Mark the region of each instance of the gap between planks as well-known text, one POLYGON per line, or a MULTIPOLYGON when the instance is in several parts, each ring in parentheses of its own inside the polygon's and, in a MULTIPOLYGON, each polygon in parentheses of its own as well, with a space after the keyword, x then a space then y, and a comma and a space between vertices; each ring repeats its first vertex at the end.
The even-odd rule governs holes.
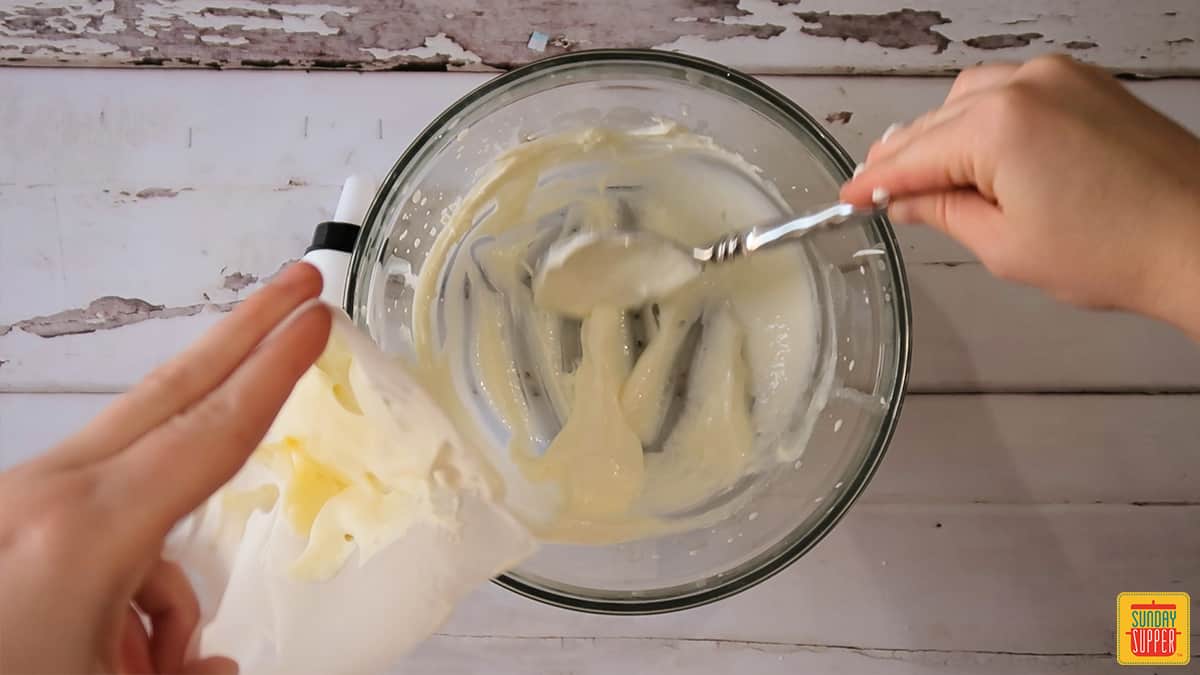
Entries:
MULTIPOLYGON (((752 648, 778 648, 808 650, 822 650, 855 652, 885 658, 890 655, 911 655, 915 654, 944 655, 983 655, 1029 657, 1112 657, 1113 652, 1032 652, 995 650, 898 648, 879 647, 862 645, 712 638, 696 638, 659 636, 620 636, 586 637, 545 635, 529 636, 494 634, 471 634, 447 632, 439 632, 430 637, 485 641, 500 640, 525 642, 596 643, 672 643, 731 646, 752 648)), ((1200 656, 1200 651, 1193 655, 1200 656)))

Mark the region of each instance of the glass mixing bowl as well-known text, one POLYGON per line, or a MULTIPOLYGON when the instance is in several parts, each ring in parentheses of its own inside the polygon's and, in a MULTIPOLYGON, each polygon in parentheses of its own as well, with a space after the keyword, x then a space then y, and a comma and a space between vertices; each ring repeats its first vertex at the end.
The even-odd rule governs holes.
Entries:
MULTIPOLYGON (((497 580, 500 585, 540 601, 576 610, 623 614, 663 612, 692 607, 729 596, 771 576, 810 549, 837 522, 870 479, 892 435, 901 404, 909 360, 909 303, 901 256, 889 222, 882 218, 819 233, 806 241, 809 257, 821 270, 813 276, 823 316, 818 338, 824 359, 815 376, 831 378, 833 389, 821 409, 802 456, 752 477, 755 489, 748 503, 730 518, 701 529, 606 546, 546 544, 536 555, 497 580)), ((496 77, 456 102, 418 137, 385 179, 365 219, 351 263, 346 294, 346 310, 386 351, 401 352, 411 341, 412 274, 419 272, 440 227, 440 214, 470 189, 475 178, 497 155, 525 139, 596 124, 637 129, 656 119, 670 119, 714 140, 759 167, 795 213, 836 201, 839 187, 854 166, 846 152, 801 108, 761 82, 714 63, 667 52, 602 50, 553 57, 496 77)), ((794 410, 797 420, 811 411, 794 410)))

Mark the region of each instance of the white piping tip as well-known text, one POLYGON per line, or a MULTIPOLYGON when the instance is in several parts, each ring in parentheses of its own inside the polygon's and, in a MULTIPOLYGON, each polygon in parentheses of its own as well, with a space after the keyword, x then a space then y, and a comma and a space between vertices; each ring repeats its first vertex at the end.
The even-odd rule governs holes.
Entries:
POLYGON ((376 187, 373 181, 363 175, 352 175, 346 179, 333 217, 334 221, 361 225, 375 194, 376 187))

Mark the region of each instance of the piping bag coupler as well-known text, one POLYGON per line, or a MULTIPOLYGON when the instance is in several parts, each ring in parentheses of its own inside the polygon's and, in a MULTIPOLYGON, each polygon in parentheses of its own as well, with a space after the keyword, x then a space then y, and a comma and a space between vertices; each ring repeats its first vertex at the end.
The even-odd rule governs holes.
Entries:
POLYGON ((345 182, 332 220, 319 223, 315 229, 311 243, 301 260, 311 264, 319 270, 323 278, 322 300, 337 307, 346 307, 347 301, 345 297, 351 257, 361 230, 361 226, 376 191, 376 186, 372 180, 360 175, 355 175, 348 178, 345 182))

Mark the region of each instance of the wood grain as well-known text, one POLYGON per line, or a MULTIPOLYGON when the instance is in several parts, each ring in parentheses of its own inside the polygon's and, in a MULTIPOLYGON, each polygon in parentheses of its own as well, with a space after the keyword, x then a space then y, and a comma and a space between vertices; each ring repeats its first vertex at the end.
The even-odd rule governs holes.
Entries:
POLYGON ((1200 389, 1200 350, 1193 341, 1174 328, 1133 315, 1082 310, 1056 301, 1038 290, 996 280, 980 265, 909 264, 908 268, 913 310, 913 357, 910 390, 930 392, 1138 391, 1142 392, 1193 391, 1200 389))
MULTIPOLYGON (((1200 503, 1200 455, 1196 451, 1193 420, 1200 407, 1200 395, 926 395, 916 394, 907 399, 897 432, 879 471, 859 503, 877 505, 1148 505, 1200 503)), ((36 455, 78 428, 115 397, 108 394, 0 394, 0 470, 36 455)))
POLYGON ((452 635, 693 638, 872 647, 1058 654, 1106 654, 1112 650, 1114 596, 1125 588, 1188 589, 1200 582, 1194 561, 1200 558, 1200 507, 1012 506, 907 506, 858 504, 817 548, 769 582, 710 607, 671 616, 645 617, 591 617, 543 607, 491 588, 468 600, 442 632, 452 635))
POLYGON ((747 673, 758 675, 795 675, 799 673, 841 673, 857 675, 999 675, 1097 675, 1120 672, 1112 656, 1098 654, 1040 655, 951 650, 912 650, 876 649, 844 645, 832 646, 732 640, 677 639, 646 637, 604 638, 560 638, 551 636, 528 638, 438 635, 428 640, 390 672, 399 675, 409 673, 425 675, 473 675, 484 671, 501 675, 542 675, 546 673, 569 673, 573 675, 609 675, 616 672, 677 674, 681 675, 747 673))
MULTIPOLYGON (((127 0, 25 0, 0 6, 0 64, 140 66, 142 73, 0 69, 0 331, 0 469, 32 456, 77 427, 113 397, 109 394, 24 392, 118 391, 186 343, 301 250, 314 222, 327 216, 342 179, 350 172, 382 173, 426 122, 485 75, 152 72, 161 67, 358 69, 507 68, 540 55, 525 46, 533 30, 548 32, 549 52, 598 46, 660 46, 708 56, 760 73, 943 73, 993 57, 1023 58, 1056 47, 1120 71, 1176 76, 1200 74, 1200 6, 1185 0, 1095 0, 1084 12, 1070 0, 1021 0, 1001 6, 976 0, 932 0, 910 9, 878 0, 778 0, 557 3, 505 0, 480 9, 465 0, 287 2, 127 0)), ((1020 673, 1068 675, 1121 672, 1112 659, 1112 598, 1123 589, 1191 590, 1200 584, 1200 507, 1193 421, 1200 395, 915 395, 909 397, 895 440, 872 486, 840 526, 807 556, 767 583, 729 601, 681 614, 633 619, 579 615, 538 605, 495 587, 479 589, 443 629, 394 671, 423 674, 652 672, 706 675, 729 672, 936 675, 1020 673)), ((921 228, 899 228, 913 284, 916 343, 913 382, 918 391, 1192 390, 1200 387, 1200 362, 1195 347, 1171 331, 1137 319, 1080 312, 989 278, 967 251, 921 228)), ((892 121, 911 118, 938 102, 949 84, 944 78, 773 78, 771 82, 824 121, 855 156, 892 121)), ((1134 84, 1135 91, 1192 128, 1200 128, 1200 88, 1187 81, 1134 84)))
MULTIPOLYGON (((978 265, 917 265, 908 267, 913 301, 913 361, 909 389, 913 392, 1172 392, 1200 391, 1200 352, 1187 337, 1170 327, 1131 315, 1090 312, 1061 305, 1037 291, 997 281, 978 265)), ((68 310, 67 321, 61 313, 32 317, 43 335, 23 329, 19 323, 0 339, 0 392, 121 392, 193 340, 216 321, 239 293, 220 289, 226 268, 210 263, 207 272, 184 285, 132 284, 108 292, 119 312, 142 313, 135 324, 119 313, 94 317, 95 332, 79 334, 76 316, 90 305, 68 310), (142 308, 143 295, 169 311, 147 313, 142 308), (187 304, 175 305, 165 296, 194 294, 187 304), (219 303, 202 300, 205 293, 219 303)), ((92 269, 94 276, 109 275, 109 289, 122 277, 148 274, 92 269)), ((163 258, 148 267, 170 267, 177 258, 163 258)), ((273 263, 248 271, 269 273, 279 266, 273 263)), ((152 249, 138 247, 149 256, 161 255, 152 249)), ((277 260, 289 254, 282 250, 277 260)))
MULTIPOLYGON (((493 586, 480 589, 461 606, 441 633, 414 653, 396 672, 469 673, 494 665, 497 673, 603 672, 614 663, 653 664, 656 673, 717 673, 742 664, 773 673, 808 667, 822 672, 947 674, 952 673, 1111 673, 1112 598, 1129 588, 1190 589, 1200 582, 1200 508, 1193 478, 1198 468, 1191 423, 1199 396, 913 396, 895 442, 868 493, 833 532, 808 555, 765 584, 719 604, 679 614, 637 618, 590 617, 541 606, 493 586)), ((93 415, 111 396, 0 394, 0 469, 30 457, 93 415)))
MULTIPOLYGON (((0 222, 13 224, 0 229, 0 279, 7 288, 30 288, 32 292, 0 294, 0 375, 0 391, 120 391, 193 338, 225 310, 303 250, 313 224, 329 216, 340 182, 351 172, 382 174, 429 118, 487 76, 383 73, 351 77, 335 74, 1 70, 0 125, 0 222)), ((900 234, 912 284, 916 339, 912 385, 914 391, 1193 390, 1200 387, 1200 353, 1175 331, 1137 318, 1084 312, 1062 306, 1033 291, 992 280, 963 248, 924 228, 901 227, 900 234)), ((893 120, 911 118, 940 101, 949 83, 933 79, 787 77, 768 81, 822 119, 834 114, 828 128, 856 155, 893 120)), ((1200 128, 1200 89, 1185 81, 1135 83, 1134 90, 1193 129, 1200 128)))
POLYGON ((805 0, 682 0, 601 2, 509 0, 481 3, 470 0, 327 0, 318 4, 296 0, 200 0, 184 3, 161 0, 27 0, 0 8, 0 62, 12 65, 59 65, 221 68, 313 68, 367 70, 418 69, 506 69, 551 54, 598 47, 656 47, 706 56, 754 73, 947 73, 992 57, 1022 58, 1060 49, 1119 71, 1151 75, 1192 75, 1200 73, 1200 8, 1187 0, 1094 0, 1083 13, 1069 1, 1020 0, 999 6, 979 0, 927 0, 914 6, 885 0, 805 0))
POLYGON ((861 501, 872 504, 1143 504, 1190 504, 1200 502, 1200 458, 1193 423, 1200 406, 1200 395, 911 395, 906 402, 896 433, 881 467, 861 501))
MULTIPOLYGON (((93 186, 109 190, 112 203, 187 197, 188 188, 220 186, 284 191, 307 187, 338 187, 350 171, 384 174, 418 133, 446 107, 491 77, 485 74, 373 73, 351 76, 336 73, 252 72, 178 72, 0 69, 0 147, 7 149, 0 161, 0 187, 93 186)), ((852 155, 860 158, 888 125, 913 119, 940 104, 952 84, 948 78, 836 77, 765 77, 764 81, 822 121, 852 155)), ((1200 87, 1187 80, 1128 83, 1133 92, 1195 132, 1200 133, 1200 87)))
MULTIPOLYGON (((714 606, 666 616, 632 618, 588 616, 542 606, 495 587, 482 588, 460 607, 439 638, 413 658, 427 666, 444 661, 446 668, 482 668, 482 660, 523 643, 531 659, 540 653, 553 663, 578 662, 620 649, 654 659, 668 672, 680 672, 706 649, 728 650, 733 656, 761 652, 797 659, 812 649, 829 657, 806 663, 860 663, 860 656, 898 662, 899 672, 938 673, 933 662, 961 664, 962 672, 998 672, 1002 666, 1039 672, 1068 672, 1082 662, 1103 672, 1112 648, 1112 605, 1116 592, 1132 589, 1186 590, 1200 585, 1200 505, 984 504, 939 501, 945 484, 970 473, 964 466, 941 473, 920 453, 900 444, 880 471, 879 486, 908 474, 911 487, 924 493, 927 503, 859 503, 823 542, 784 572, 764 584, 714 606), (693 654, 677 662, 665 659, 674 645, 693 654), (471 645, 455 659, 443 650, 471 645)), ((1090 478, 1114 486, 1106 471, 1122 472, 1122 461, 1107 460, 1103 469, 1080 465, 1075 477, 1063 468, 1068 457, 1049 457, 1038 439, 998 449, 986 428, 966 435, 964 427, 934 425, 930 418, 962 414, 961 403, 943 404, 947 397, 919 397, 929 414, 915 414, 911 433, 936 446, 928 454, 945 458, 964 451, 979 453, 978 471, 996 470, 997 463, 1013 458, 1008 471, 1014 483, 1076 496, 1090 478)), ((1043 400, 1048 415, 1059 412, 1064 430, 1094 424, 1096 414, 1122 415, 1131 423, 1176 425, 1169 436, 1142 436, 1136 449, 1118 442, 1096 447, 1099 453, 1128 453, 1128 462, 1145 460, 1144 473, 1160 462, 1163 472, 1197 467, 1187 427, 1178 424, 1184 409, 1169 413, 1123 401, 1098 409, 1075 398, 1043 400)), ((61 429, 71 428, 94 411, 104 397, 0 395, 0 466, 32 453, 18 445, 46 437, 44 423, 52 418, 61 429)), ((1022 424, 1019 406, 995 417, 995 424, 1022 424)), ((533 663, 521 660, 512 672, 528 672, 533 663)), ((1131 484, 1149 485, 1135 473, 1131 484)))

